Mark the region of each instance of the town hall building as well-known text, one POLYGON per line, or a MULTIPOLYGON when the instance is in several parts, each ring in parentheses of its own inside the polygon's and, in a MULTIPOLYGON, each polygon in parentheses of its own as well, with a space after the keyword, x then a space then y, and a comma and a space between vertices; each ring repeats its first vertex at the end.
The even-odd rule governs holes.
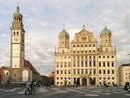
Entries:
POLYGON ((58 51, 55 51, 54 58, 54 67, 55 71, 54 76, 54 83, 56 86, 60 86, 77 85, 84 85, 88 86, 93 85, 103 85, 105 84, 112 85, 117 83, 116 75, 117 75, 116 71, 117 67, 116 60, 116 50, 113 49, 112 42, 112 33, 105 25, 105 28, 101 31, 100 36, 100 48, 98 48, 98 41, 94 38, 93 33, 86 30, 84 25, 83 28, 80 32, 75 34, 75 38, 71 41, 71 49, 69 46, 69 33, 64 30, 66 29, 63 29, 63 31, 59 33, 59 42, 58 51))

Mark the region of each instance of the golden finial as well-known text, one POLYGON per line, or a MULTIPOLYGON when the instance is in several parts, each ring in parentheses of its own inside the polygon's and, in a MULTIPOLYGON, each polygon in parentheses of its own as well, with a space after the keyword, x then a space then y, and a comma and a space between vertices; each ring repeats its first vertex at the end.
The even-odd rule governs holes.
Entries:
POLYGON ((19 0, 17 0, 17 6, 19 6, 19 0))

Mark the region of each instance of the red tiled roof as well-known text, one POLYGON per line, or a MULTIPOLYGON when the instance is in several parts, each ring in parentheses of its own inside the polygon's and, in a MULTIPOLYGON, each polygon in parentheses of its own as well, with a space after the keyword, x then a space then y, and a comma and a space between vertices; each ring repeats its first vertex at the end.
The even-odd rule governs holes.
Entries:
POLYGON ((48 77, 46 76, 42 76, 41 74, 42 79, 48 79, 48 77))
POLYGON ((31 67, 33 72, 38 74, 38 73, 31 63, 29 61, 25 60, 24 61, 26 67, 31 67))

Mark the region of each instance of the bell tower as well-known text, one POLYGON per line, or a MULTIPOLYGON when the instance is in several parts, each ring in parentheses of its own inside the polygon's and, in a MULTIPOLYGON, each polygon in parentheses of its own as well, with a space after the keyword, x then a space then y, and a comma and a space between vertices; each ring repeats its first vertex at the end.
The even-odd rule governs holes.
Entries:
POLYGON ((11 62, 10 67, 13 68, 20 68, 24 66, 24 62, 25 54, 24 49, 25 51, 24 42, 25 33, 24 29, 22 21, 23 21, 23 16, 20 12, 19 10, 19 6, 17 5, 16 11, 13 15, 13 20, 11 30, 11 62))
POLYGON ((111 38, 112 34, 110 30, 108 29, 107 28, 105 23, 105 28, 101 31, 100 38, 101 51, 106 51, 104 52, 108 51, 112 51, 112 39, 111 38))
POLYGON ((59 45, 58 52, 63 52, 61 53, 68 52, 69 46, 69 36, 68 31, 67 33, 63 27, 63 31, 59 33, 59 45))

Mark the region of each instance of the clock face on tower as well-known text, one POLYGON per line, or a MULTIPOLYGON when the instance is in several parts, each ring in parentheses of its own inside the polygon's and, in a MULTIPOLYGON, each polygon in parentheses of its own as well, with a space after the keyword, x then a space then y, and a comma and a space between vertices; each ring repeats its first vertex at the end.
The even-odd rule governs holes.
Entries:
POLYGON ((19 40, 18 37, 15 37, 14 40, 17 41, 19 40))

